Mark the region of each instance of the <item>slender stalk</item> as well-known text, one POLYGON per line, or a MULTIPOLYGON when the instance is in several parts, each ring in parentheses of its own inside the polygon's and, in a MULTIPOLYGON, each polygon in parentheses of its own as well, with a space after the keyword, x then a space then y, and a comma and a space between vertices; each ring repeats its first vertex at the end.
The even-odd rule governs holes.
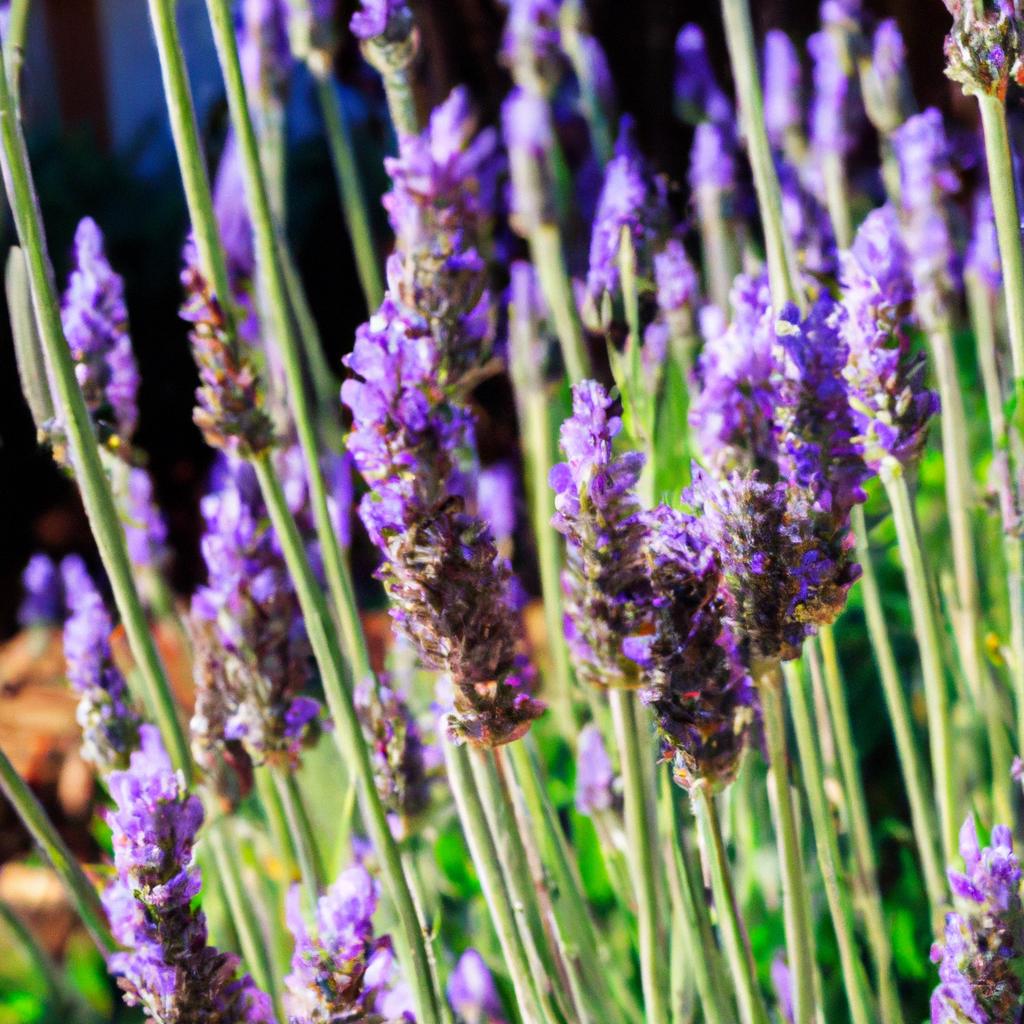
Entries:
MULTIPOLYGON (((428 961, 433 987, 436 992, 443 991, 439 974, 435 946, 438 940, 438 929, 432 926, 428 932, 426 927, 428 904, 414 849, 408 843, 401 853, 404 872, 409 884, 418 918, 424 925, 428 961)), ((440 999, 440 1009, 441 1024, 456 1024, 451 1006, 447 999, 440 999)))
POLYGON ((923 560, 923 553, 908 485, 902 472, 885 472, 883 467, 882 479, 893 511, 899 547, 904 565, 916 638, 918 642, 929 724, 929 739, 935 795, 940 825, 941 847, 946 864, 952 864, 957 854, 957 835, 956 786, 953 772, 951 727, 947 686, 943 671, 940 635, 936 612, 923 560))
POLYGON ((729 293, 739 268, 739 262, 734 239, 725 221, 721 191, 717 188, 705 186, 696 190, 695 194, 701 238, 705 279, 711 299, 722 311, 728 310, 729 293))
POLYGON ((753 674, 761 700, 766 744, 770 769, 770 784, 774 793, 778 823, 777 841, 779 854, 787 951, 793 980, 794 1012, 795 1024, 810 1024, 815 1016, 813 987, 814 959, 799 829, 790 787, 785 715, 785 699, 782 673, 777 663, 759 667, 753 674))
MULTIPOLYGON (((876 969, 880 1013, 883 1024, 902 1024, 902 1015, 893 971, 891 943, 883 909, 869 819, 849 713, 844 691, 832 627, 827 625, 820 630, 819 637, 824 667, 824 685, 829 717, 833 726, 845 800, 849 816, 851 839, 867 935, 876 969)), ((816 670, 813 661, 810 670, 816 670)))
POLYGON ((234 842, 229 842, 226 834, 227 822, 223 820, 212 824, 206 831, 217 872, 219 885, 223 892, 239 939, 241 954, 257 986, 269 996, 274 1007, 280 1005, 276 979, 272 968, 268 946, 255 915, 252 897, 247 891, 241 877, 240 866, 234 842))
POLYGON ((618 1011, 631 1021, 639 1020, 642 1012, 632 992, 624 983, 620 972, 614 969, 614 959, 595 926, 560 823, 539 774, 540 770, 535 757, 529 748, 529 738, 508 746, 510 763, 528 815, 542 826, 537 828, 545 867, 552 877, 552 902, 555 913, 564 917, 564 930, 578 944, 588 987, 599 996, 595 1002, 602 1003, 604 990, 608 988, 618 1011))
POLYGON ((274 785, 281 803, 303 882, 313 904, 316 900, 325 879, 321 861, 309 819, 307 815, 294 773, 283 769, 277 769, 272 772, 274 785))
POLYGON ((642 987, 647 1020, 651 1022, 662 1022, 667 1017, 661 973, 662 957, 656 879, 655 845, 648 811, 642 759, 646 754, 640 743, 634 695, 626 691, 613 689, 609 693, 615 736, 620 753, 628 863, 636 898, 642 987))
POLYGON ((591 375, 590 360, 563 252, 560 230, 556 224, 544 223, 529 234, 529 248, 560 344, 563 358, 570 381, 575 384, 591 375))
POLYGON ((54 397, 68 441, 72 463, 84 505, 139 672, 145 704, 161 731, 174 765, 191 778, 191 758, 172 695, 170 685, 150 631, 143 604, 134 582, 124 532, 102 463, 92 423, 81 392, 63 330, 56 288, 21 127, 13 108, 6 70, 0 58, 0 130, 2 134, 3 172, 15 224, 28 269, 36 320, 55 391, 54 397))
POLYGON ((1016 194, 1016 185, 1006 121, 1005 102, 997 97, 978 94, 992 198, 997 231, 1014 376, 1017 381, 1024 379, 1024 258, 1021 247, 1021 223, 1016 194))
POLYGON ((700 780, 690 790, 691 802, 701 841, 701 851, 706 871, 710 876, 719 928, 722 934, 724 951, 736 995, 741 1024, 768 1024, 768 1015, 763 997, 757 983, 756 972, 748 941, 735 898, 729 865, 713 795, 707 782, 700 780))
POLYGON ((261 806, 265 814, 276 853, 283 861, 286 873, 290 879, 301 877, 297 854, 280 794, 275 780, 273 770, 266 766, 260 766, 254 770, 254 779, 261 806))
POLYGON ((934 803, 929 795, 927 773, 920 758, 910 710, 904 691, 892 646, 869 542, 863 508, 855 505, 851 515, 858 559, 862 569, 861 588, 869 636, 890 717, 903 780, 906 786, 911 815, 911 821, 933 917, 937 915, 946 900, 946 883, 936 851, 937 820, 934 803))
POLYGON ((414 96, 407 68, 398 68, 382 74, 387 104, 395 132, 399 140, 404 137, 416 135, 419 130, 419 120, 414 96))
POLYGON ((378 856, 388 893, 395 906, 400 925, 397 945, 406 967, 417 1005, 417 1018, 432 1024, 437 1021, 439 1000, 433 989, 423 932, 403 869, 399 852, 376 788, 372 765, 352 699, 352 680, 342 656, 323 590, 313 574, 302 539, 289 509, 281 485, 267 456, 253 462, 264 499, 296 590, 307 632, 322 678, 325 694, 334 724, 334 737, 342 757, 353 769, 353 775, 358 780, 363 818, 378 856))
POLYGON ((20 81, 26 41, 31 0, 11 0, 8 10, 6 36, 3 42, 11 92, 16 105, 20 102, 20 81))
POLYGON ((799 277, 793 247, 783 228, 781 191, 765 126, 757 54, 748 0, 721 0, 721 4, 731 65, 736 86, 740 117, 754 179, 765 239, 769 275, 773 305, 778 309, 791 300, 803 309, 805 302, 798 286, 799 277))
POLYGON ((358 277, 371 315, 379 306, 384 294, 384 284, 373 235, 366 192, 356 163, 350 127, 329 68, 313 67, 312 71, 317 87, 317 94, 325 125, 325 133, 335 174, 341 204, 353 249, 358 277))
POLYGON ((841 153, 829 152, 822 156, 822 172, 824 183, 826 203, 838 248, 845 251, 853 242, 853 231, 848 200, 848 188, 845 165, 841 153))
MULTIPOLYGON (((81 1020, 83 1007, 76 992, 68 986, 60 969, 49 954, 37 941, 32 931, 6 901, 0 899, 0 918, 36 969, 46 985, 50 1009, 55 1012, 70 1011, 73 1020, 81 1020)), ((88 1014, 86 1019, 94 1018, 92 1014, 88 1014)))
MULTIPOLYGON (((846 997, 854 1024, 869 1024, 874 1018, 856 942, 851 899, 842 872, 837 832, 824 787, 824 771, 815 736, 815 723, 806 681, 797 667, 789 662, 785 667, 785 677, 802 769, 801 774, 810 809, 819 865, 838 947, 846 997)), ((815 662, 818 654, 813 644, 808 644, 805 649, 808 660, 815 662)))
MULTIPOLYGON (((706 1024, 725 1024, 734 1018, 734 1009, 722 976, 718 949, 711 926, 703 891, 695 892, 691 882, 692 873, 685 862, 692 855, 687 847, 672 790, 673 784, 668 772, 663 770, 660 774, 659 802, 665 833, 665 859, 668 865, 669 892, 674 913, 674 926, 671 956, 674 992, 681 987, 675 977, 679 970, 677 966, 677 950, 681 950, 686 964, 692 971, 706 1024)), ((676 1013, 679 1003, 673 995, 672 1010, 676 1013)))
POLYGON ((540 1008, 540 1001, 525 949, 515 922, 515 913, 470 764, 470 755, 464 746, 457 747, 446 740, 442 740, 448 778, 464 832, 506 964, 509 969, 519 1009, 526 1024, 536 1024, 548 1020, 540 1008))
POLYGON ((526 851, 506 792, 499 777, 493 751, 470 749, 468 753, 472 775, 479 793, 513 911, 519 933, 535 983, 541 1010, 546 1021, 556 1019, 551 1004, 552 993, 549 980, 554 974, 554 956, 538 938, 541 933, 540 912, 529 869, 526 851))
POLYGON ((0 748, 0 788, 7 799, 64 885, 78 914, 96 945, 105 958, 118 949, 106 922, 106 916, 96 890, 59 834, 38 800, 14 768, 4 751, 0 748))

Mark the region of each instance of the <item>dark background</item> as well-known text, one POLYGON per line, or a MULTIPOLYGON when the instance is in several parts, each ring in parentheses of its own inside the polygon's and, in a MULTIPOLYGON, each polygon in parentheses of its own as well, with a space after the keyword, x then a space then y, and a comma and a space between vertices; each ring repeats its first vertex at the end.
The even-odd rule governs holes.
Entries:
MULTIPOLYGON (((71 235, 80 216, 92 214, 106 230, 111 261, 126 277, 133 338, 142 376, 140 448, 149 453, 160 502, 170 522, 175 585, 186 594, 198 578, 196 505, 209 456, 190 420, 194 371, 179 317, 178 256, 186 218, 176 168, 169 162, 161 175, 141 177, 130 156, 110 152, 100 77, 88 69, 103 59, 94 0, 45 0, 33 9, 33 17, 44 18, 59 81, 61 123, 28 123, 33 161, 58 279, 65 280, 71 235)), ((623 110, 635 115, 640 142, 658 169, 676 181, 684 181, 690 134, 672 113, 673 45, 678 28, 689 19, 703 25, 722 81, 728 83, 727 60, 716 3, 690 0, 590 0, 588 7, 596 33, 607 51, 623 110)), ((72 485, 35 445, 34 431, 19 390, 4 316, 0 342, 0 638, 14 631, 21 569, 31 552, 40 547, 54 554, 91 550, 88 530, 72 485)), ((333 365, 348 347, 363 310, 325 147, 316 138, 293 148, 290 154, 290 232, 333 365)), ((424 113, 460 81, 469 87, 486 121, 494 121, 510 80, 496 57, 505 11, 495 0, 435 0, 412 4, 422 31, 423 53, 417 69, 417 98, 424 113)), ((939 0, 869 3, 873 13, 897 17, 909 46, 912 78, 920 105, 938 104, 957 116, 970 119, 972 112, 942 75, 942 41, 949 19, 939 0)), ((378 160, 389 139, 376 81, 346 33, 336 67, 341 80, 364 95, 381 116, 367 126, 361 158, 378 191, 385 187, 378 160)), ((509 423, 507 390, 499 380, 478 394, 482 416, 480 440, 485 462, 516 443, 511 428, 491 429, 493 423, 509 423)), ((759 32, 776 25, 801 40, 817 27, 817 5, 809 0, 755 2, 755 19, 759 32)), ((205 119, 212 153, 223 133, 223 109, 216 103, 205 119)), ((386 225, 381 217, 381 257, 387 248, 386 225)), ((26 77, 31 110, 31 66, 26 77)), ((341 14, 346 24, 352 3, 341 14)))

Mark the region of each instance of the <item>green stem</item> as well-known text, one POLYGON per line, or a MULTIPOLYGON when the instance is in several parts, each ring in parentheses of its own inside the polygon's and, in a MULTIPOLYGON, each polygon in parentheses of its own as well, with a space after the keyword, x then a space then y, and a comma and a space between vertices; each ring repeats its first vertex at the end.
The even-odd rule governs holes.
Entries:
POLYGON ((1021 247, 1021 223, 1016 194, 1016 186, 1006 120, 1005 102, 996 97, 979 94, 978 99, 981 114, 990 184, 999 246, 1014 376, 1018 382, 1024 377, 1024 258, 1021 247))
POLYGON ((563 920, 562 930, 578 945, 588 988, 597 994, 597 1004, 604 1002, 604 989, 609 988, 618 1010, 630 1021, 638 1021, 642 1012, 633 994, 623 982, 621 972, 616 970, 613 955, 596 929, 558 817, 540 777, 540 770, 535 757, 529 748, 528 739, 508 745, 509 756, 516 784, 525 804, 526 812, 534 822, 539 836, 544 864, 553 881, 552 901, 555 913, 563 920))
POLYGON ((929 724, 929 739, 935 795, 939 815, 941 846, 946 865, 956 863, 958 826, 948 691, 943 669, 940 635, 936 612, 924 564, 923 553, 908 485, 901 467, 889 472, 883 467, 882 477, 893 511, 899 547, 903 561, 916 637, 918 642, 929 724))
POLYGON ((276 852, 283 862, 286 873, 290 880, 301 877, 297 854, 282 801, 272 769, 266 766, 255 768, 254 777, 257 792, 271 835, 276 852))
MULTIPOLYGON (((884 913, 866 803, 849 713, 844 691, 832 627, 826 625, 820 629, 819 637, 824 663, 824 684, 829 716, 833 726, 845 800, 849 815, 851 837, 867 934, 876 968, 880 1013, 883 1024, 902 1024, 902 1015, 893 971, 891 943, 884 913)), ((811 662, 811 671, 815 670, 815 662, 811 662)))
POLYGON ((738 257, 734 238, 727 226, 723 212, 723 198, 720 188, 705 186, 696 190, 695 194, 701 238, 705 281, 712 301, 724 312, 729 309, 729 293, 738 269, 738 257))
POLYGON ((345 763, 352 766, 354 776, 358 781, 364 820, 379 859, 388 894, 395 906, 400 925, 396 945, 404 961, 417 1005, 417 1019, 432 1024, 437 1021, 439 1000, 433 989, 423 932, 403 869, 397 844, 389 828, 387 817, 376 788, 373 768, 352 699, 352 680, 342 656, 323 590, 312 572, 301 536, 289 509, 281 485, 267 456, 253 462, 265 502, 295 587, 307 632, 322 678, 325 694, 334 724, 333 736, 345 763))
POLYGON ((9 802, 64 885, 74 907, 100 952, 106 958, 117 949, 117 945, 107 925, 105 912, 96 890, 59 834, 38 800, 14 768, 4 751, 0 748, 0 788, 9 802))
POLYGON ((384 284, 374 240, 366 193, 355 159, 351 130, 329 69, 312 69, 317 86, 318 97, 325 125, 326 137, 335 174, 341 204, 354 253, 357 271, 370 315, 374 313, 383 299, 384 284))
POLYGON ((419 121, 413 92, 407 68, 401 68, 384 73, 382 77, 388 107, 394 129, 399 141, 404 137, 415 136, 419 131, 419 121))
POLYGON ((10 88, 16 104, 20 103, 20 81, 28 28, 28 18, 31 0, 11 0, 8 11, 6 36, 3 41, 4 55, 8 69, 10 88))
POLYGON ((768 268, 773 304, 778 310, 791 300, 803 309, 806 304, 798 284, 799 279, 793 247, 784 230, 781 191, 765 126, 762 96, 758 68, 758 57, 750 15, 749 0, 721 0, 726 37, 736 90, 741 122, 751 164, 765 238, 768 268))
POLYGON ((284 769, 277 769, 273 771, 273 780, 287 823, 304 886, 311 899, 311 904, 315 904, 325 877, 315 839, 294 772, 284 769))
POLYGON ((498 775, 494 751, 471 748, 468 752, 472 773, 483 807, 512 907, 517 927, 535 983, 541 1010, 546 1021, 557 1019, 551 1005, 551 988, 549 980, 554 974, 554 958, 539 938, 542 931, 540 911, 529 869, 526 850, 506 791, 498 775))
POLYGON ((560 230, 555 223, 543 223, 529 234, 529 248, 560 344, 563 358, 570 381, 575 384, 591 375, 590 359, 576 305, 568 270, 565 263, 560 230))
POLYGON ((647 755, 640 742, 634 695, 628 691, 613 689, 609 693, 615 736, 620 755, 629 868, 636 897, 642 989, 647 1021, 658 1024, 667 1018, 661 974, 662 956, 656 880, 655 842, 648 813, 644 771, 641 759, 647 755))
MULTIPOLYGON (((703 891, 696 892, 691 885, 692 873, 685 860, 692 856, 687 846, 678 815, 671 776, 667 770, 660 773, 659 804, 665 831, 665 855, 670 896, 675 918, 672 951, 673 993, 682 987, 678 981, 677 948, 683 949, 685 964, 692 970, 706 1024, 725 1024, 734 1018, 731 1001, 723 984, 718 949, 711 926, 703 891)), ((680 1005, 674 995, 672 1008, 675 1013, 680 1005)))
POLYGON ((805 878, 799 831, 790 787, 785 715, 785 697, 782 673, 777 663, 772 663, 753 672, 762 705, 762 713, 770 771, 770 782, 774 795, 778 820, 777 838, 783 894, 784 921, 789 964, 793 980, 794 1024, 811 1024, 815 1017, 813 988, 814 954, 810 931, 805 878))
MULTIPOLYGON (((83 1020, 84 1007, 75 991, 68 986, 60 969, 49 954, 37 941, 32 931, 6 901, 0 899, 0 919, 13 934, 15 941, 20 944, 26 956, 36 968, 46 986, 49 1007, 53 1013, 69 1013, 73 1021, 83 1020)), ((85 1019, 95 1019, 91 1013, 86 1012, 85 1019)))
MULTIPOLYGON (((842 874, 840 853, 835 824, 824 788, 824 771, 815 736, 815 725, 806 681, 793 663, 787 663, 785 670, 786 683, 802 769, 801 774, 810 809, 819 865, 838 947, 845 994, 854 1024, 869 1024, 874 1018, 869 1002, 866 983, 857 948, 851 899, 842 874)), ((817 661, 817 651, 812 643, 806 646, 806 657, 813 662, 817 661)))
POLYGON ((16 228, 26 260, 39 332, 56 393, 56 403, 67 438, 81 497, 107 574, 142 684, 144 702, 163 736, 174 765, 191 778, 192 766, 188 745, 175 707, 170 685, 155 645, 133 576, 123 529, 102 463, 91 420, 75 374, 70 351, 64 336, 57 293, 20 123, 12 106, 6 70, 0 57, 0 128, 2 134, 3 172, 16 228))
POLYGON ((756 972, 748 940, 735 898, 729 865, 713 795, 707 782, 699 779, 690 790, 691 803, 701 841, 701 855, 710 878, 719 928, 722 934, 724 950, 739 1009, 739 1018, 742 1024, 768 1024, 768 1013, 757 981, 756 972))
POLYGON ((242 880, 236 843, 229 841, 225 833, 227 821, 211 822, 207 830, 207 835, 217 872, 219 885, 224 894, 239 941, 241 954, 257 986, 267 994, 275 1007, 279 1005, 279 995, 271 963, 268 947, 254 912, 253 901, 242 880))
POLYGON ((830 220, 833 227, 838 248, 845 251, 853 242, 853 231, 848 200, 848 186, 845 166, 841 153, 831 152, 822 156, 822 171, 824 182, 826 202, 830 220))
MULTIPOLYGON (((401 852, 402 863, 405 876, 408 880, 418 918, 424 925, 428 963, 434 991, 443 992, 437 961, 435 946, 438 942, 438 929, 432 926, 428 933, 426 926, 428 920, 426 892, 423 885, 414 850, 407 844, 401 852)), ((440 999, 440 1010, 441 1024, 456 1024, 451 1006, 447 999, 440 999)))
POLYGON ((446 740, 442 740, 448 778, 474 865, 477 871, 491 918, 510 974, 519 1009, 526 1024, 539 1024, 547 1019, 540 1009, 540 1002, 526 952, 516 925, 514 908, 503 875, 501 866, 470 764, 470 755, 464 746, 457 747, 446 740))
POLYGON ((858 505, 851 513, 858 560, 862 570, 861 588, 869 636, 889 713, 902 775, 907 791, 912 827, 933 917, 938 914, 946 899, 946 882, 936 852, 935 837, 937 830, 935 806, 928 792, 927 774, 920 758, 910 710, 893 650, 869 541, 863 507, 858 505))

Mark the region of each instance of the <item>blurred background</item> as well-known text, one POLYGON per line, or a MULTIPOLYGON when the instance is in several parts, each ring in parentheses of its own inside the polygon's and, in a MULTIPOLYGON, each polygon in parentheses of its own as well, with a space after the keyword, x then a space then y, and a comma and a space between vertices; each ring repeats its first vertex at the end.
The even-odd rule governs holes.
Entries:
MULTIPOLYGON (((157 499, 169 522, 174 588, 187 596, 200 579, 198 503, 212 454, 191 422, 195 373, 178 309, 180 252, 186 229, 185 211, 161 88, 158 61, 143 0, 33 0, 23 80, 24 118, 51 251, 61 288, 66 278, 71 237, 81 216, 94 216, 106 235, 110 261, 126 279, 133 343, 142 378, 139 448, 148 453, 157 499)), ((0 702, 0 739, 82 856, 92 858, 102 840, 90 831, 92 786, 89 772, 78 757, 73 698, 62 685, 59 643, 47 651, 30 650, 16 634, 21 571, 33 550, 59 557, 75 550, 97 565, 75 487, 36 444, 34 427, 20 393, 5 312, 0 317, 0 702)), ((595 33, 607 52, 623 111, 635 115, 640 146, 683 195, 691 132, 673 114, 674 40, 683 22, 702 25, 722 81, 728 86, 727 59, 716 3, 693 0, 586 0, 595 33)), ((366 311, 344 228, 312 81, 297 66, 288 96, 287 228, 333 368, 337 370, 366 311)), ((416 70, 417 103, 424 114, 460 82, 468 87, 486 123, 493 123, 511 81, 496 57, 505 12, 498 0, 409 0, 422 33, 422 55, 416 70)), ((911 78, 920 107, 935 105, 969 129, 976 110, 943 75, 942 41, 950 20, 940 0, 866 0, 874 15, 896 17, 908 44, 911 78)), ((363 63, 353 39, 344 31, 336 65, 338 87, 355 134, 359 166, 374 195, 381 260, 390 246, 386 220, 376 200, 387 186, 381 159, 393 146, 378 76, 363 63)), ((92 954, 73 932, 73 920, 52 877, 20 862, 30 843, 0 803, 0 900, 15 900, 53 953, 77 943, 84 963, 92 954)), ((845 662, 873 814, 896 836, 906 820, 902 791, 886 782, 896 770, 873 670, 847 648, 845 662)), ((223 143, 227 113, 203 0, 180 0, 179 20, 200 121, 213 162, 223 143)), ((897 854, 882 861, 893 906, 904 907, 909 920, 894 919, 894 943, 902 974, 919 979, 923 1007, 928 980, 914 908, 915 867, 897 854)), ((507 381, 500 375, 476 390, 482 461, 518 460, 514 409, 507 381)), ((819 25, 816 0, 753 0, 757 29, 782 28, 801 43, 819 25)), ((0 969, 0 1024, 34 1020, 32 997, 0 969)), ((356 551, 358 579, 365 584, 364 604, 374 604, 369 553, 356 551)), ((106 981, 94 965, 81 969, 75 984, 102 989, 106 981)), ((844 646, 863 643, 853 608, 854 628, 837 631, 844 646)), ((6 208, 0 213, 1 255, 12 239, 6 208)), ((913 651, 907 630, 896 636, 901 654, 913 651)), ((338 17, 346 25, 355 2, 346 0, 338 17)), ((907 617, 901 593, 896 617, 907 617)), ((895 563, 879 571, 897 577, 895 563)))

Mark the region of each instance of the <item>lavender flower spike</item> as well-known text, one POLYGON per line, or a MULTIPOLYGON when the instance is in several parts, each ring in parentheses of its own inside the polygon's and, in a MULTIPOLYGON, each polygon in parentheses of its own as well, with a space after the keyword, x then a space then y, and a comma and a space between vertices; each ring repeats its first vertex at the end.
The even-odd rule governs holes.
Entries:
POLYGON ((637 664, 621 650, 622 638, 634 632, 644 615, 649 589, 643 558, 644 527, 634 489, 643 465, 643 456, 633 451, 614 458, 611 446, 622 425, 619 417, 609 414, 613 402, 599 383, 585 380, 573 388, 573 414, 561 427, 561 447, 567 461, 554 466, 550 475, 556 511, 551 523, 567 538, 567 563, 564 575, 566 636, 581 679, 605 687, 637 686, 637 664))
POLYGON ((140 748, 132 752, 127 770, 111 773, 108 783, 115 806, 109 815, 117 876, 102 896, 114 936, 125 949, 111 956, 107 966, 117 977, 127 1005, 141 1006, 148 1018, 158 1024, 193 1024, 197 1021, 217 1021, 223 1024, 271 1024, 273 1014, 268 997, 257 989, 249 976, 235 977, 239 961, 234 954, 222 953, 208 945, 204 914, 190 907, 202 884, 193 860, 193 846, 204 815, 199 798, 187 794, 180 773, 176 773, 153 725, 140 726, 140 748))
POLYGON ((133 565, 139 568, 159 568, 167 557, 167 525, 161 512, 154 499, 152 478, 146 469, 132 466, 128 471, 124 483, 124 492, 121 496, 121 509, 129 555, 133 565))
POLYGON ((508 0, 508 13, 502 40, 501 54, 503 61, 510 70, 517 85, 541 96, 546 96, 557 86, 564 57, 562 52, 559 22, 562 0, 508 0))
POLYGON ((544 224, 555 222, 556 216, 552 191, 551 170, 547 158, 554 143, 554 130, 551 118, 550 104, 533 92, 518 87, 513 89, 502 105, 501 116, 503 137, 509 155, 511 182, 510 219, 515 232, 527 237, 544 224))
POLYGON ((358 864, 347 868, 318 900, 313 931, 308 928, 302 916, 298 888, 292 888, 287 905, 287 924, 295 939, 290 973, 285 979, 286 993, 284 999, 289 1024, 324 1024, 352 1020, 374 1020, 403 1021, 413 1019, 403 1014, 384 1018, 377 1016, 397 982, 389 938, 374 938, 372 919, 378 904, 378 887, 365 868, 358 864))
POLYGON ((456 1017, 457 1024, 506 1024, 507 1020, 492 975, 481 955, 474 949, 467 949, 460 957, 449 978, 447 989, 448 1000, 456 1017))
POLYGON ((80 696, 77 712, 77 720, 83 731, 82 755, 104 774, 114 769, 126 767, 131 753, 138 745, 140 720, 132 706, 124 676, 114 663, 109 641, 113 626, 102 599, 80 558, 71 555, 62 561, 61 572, 70 613, 64 627, 64 649, 68 681, 80 696))
POLYGON ((224 468, 219 489, 202 500, 202 511, 207 527, 201 544, 209 581, 192 597, 191 620, 197 667, 197 697, 192 726, 197 759, 208 765, 211 753, 237 740, 256 764, 268 761, 295 764, 301 748, 318 736, 319 703, 300 694, 311 673, 310 651, 294 591, 274 534, 269 526, 254 473, 248 465, 241 463, 224 468))
POLYGON ((868 115, 876 129, 886 136, 896 130, 913 110, 913 97, 907 73, 906 47, 901 33, 895 20, 887 19, 880 22, 874 32, 870 65, 862 79, 864 104, 868 115))
POLYGON ((31 556, 22 574, 23 599, 18 612, 18 624, 25 628, 54 626, 60 624, 64 611, 64 592, 59 570, 52 558, 40 551, 31 556))
POLYGON ((993 828, 990 846, 981 849, 973 819, 969 816, 960 831, 960 850, 965 862, 966 873, 949 871, 950 886, 962 909, 947 914, 943 940, 932 947, 931 959, 939 965, 940 982, 931 999, 931 1024, 1019 1024, 1024 1018, 1024 986, 1021 981, 1024 964, 1024 906, 1021 901, 1020 888, 1022 874, 1009 828, 1000 825, 993 828))
POLYGON ((846 155, 856 142, 852 129, 851 92, 851 74, 843 41, 837 32, 823 30, 809 37, 807 45, 813 61, 812 75, 814 87, 810 126, 811 143, 816 153, 846 155))
POLYGON ((677 111, 682 119, 692 124, 705 119, 715 123, 728 124, 733 118, 732 104, 721 89, 714 75, 702 30, 695 24, 686 24, 678 33, 675 44, 676 73, 675 78, 675 99, 677 111))
POLYGON ((780 149, 784 148, 788 137, 795 132, 799 132, 802 122, 802 77, 799 56, 795 46, 789 36, 781 30, 773 29, 766 33, 764 44, 764 108, 765 124, 769 138, 773 145, 780 149))
POLYGON ((938 397, 925 384, 926 363, 924 354, 911 351, 908 327, 913 294, 913 283, 895 212, 887 205, 870 213, 859 228, 852 249, 842 255, 842 308, 839 332, 848 354, 843 374, 846 379, 858 446, 865 463, 876 473, 889 458, 905 466, 915 461, 923 448, 930 419, 938 410, 938 397))
POLYGON ((578 745, 577 770, 575 792, 575 807, 579 813, 590 816, 596 813, 612 809, 621 800, 616 791, 616 775, 599 727, 592 722, 580 729, 578 745))
POLYGON ((103 235, 94 220, 85 217, 79 224, 75 234, 73 259, 74 265, 62 303, 62 322, 76 368, 76 375, 90 412, 104 440, 114 444, 127 444, 133 436, 138 419, 137 398, 139 375, 130 340, 123 279, 112 270, 105 253, 103 235))

